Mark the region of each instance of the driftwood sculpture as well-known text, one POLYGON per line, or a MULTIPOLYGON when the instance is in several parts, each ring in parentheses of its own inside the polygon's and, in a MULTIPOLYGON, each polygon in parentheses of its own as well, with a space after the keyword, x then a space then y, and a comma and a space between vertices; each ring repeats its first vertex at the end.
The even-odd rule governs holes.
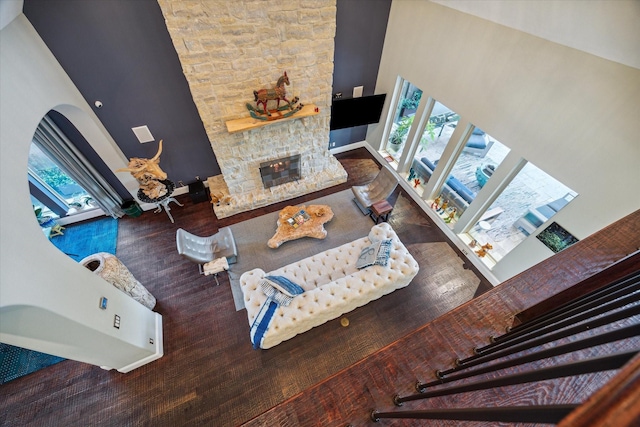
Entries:
POLYGON ((145 195, 152 199, 157 199, 167 194, 168 190, 166 185, 161 181, 167 179, 167 174, 159 167, 160 155, 162 151, 162 140, 160 140, 158 151, 154 157, 150 159, 138 158, 131 158, 127 168, 118 169, 116 172, 130 172, 133 177, 139 182, 140 188, 145 195))

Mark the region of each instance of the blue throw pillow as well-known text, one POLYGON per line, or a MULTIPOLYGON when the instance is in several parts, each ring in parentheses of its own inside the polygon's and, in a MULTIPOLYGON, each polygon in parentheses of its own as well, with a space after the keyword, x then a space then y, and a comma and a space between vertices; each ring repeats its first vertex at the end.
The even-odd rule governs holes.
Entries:
POLYGON ((285 295, 291 297, 304 293, 304 289, 287 278, 283 276, 267 276, 264 278, 271 282, 270 284, 276 289, 285 295))
POLYGON ((375 264, 387 267, 392 245, 392 239, 386 239, 381 241, 380 247, 377 254, 375 264))
POLYGON ((266 280, 264 280, 259 283, 260 288, 267 297, 267 301, 271 300, 275 302, 280 305, 287 306, 291 303, 293 297, 285 295, 278 290, 272 286, 273 282, 266 280))

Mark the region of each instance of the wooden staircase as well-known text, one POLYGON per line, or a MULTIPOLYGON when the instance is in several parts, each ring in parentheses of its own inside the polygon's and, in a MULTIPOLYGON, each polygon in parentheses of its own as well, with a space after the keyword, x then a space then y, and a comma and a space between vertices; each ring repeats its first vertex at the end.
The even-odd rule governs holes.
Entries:
MULTIPOLYGON (((416 385, 438 381, 437 371, 455 370, 456 360, 467 360, 474 357, 474 349, 491 344, 490 338, 504 334, 505 330, 563 305, 569 300, 586 294, 640 270, 640 210, 632 214, 448 313, 436 319, 368 357, 247 422, 244 426, 353 426, 376 425, 372 420, 372 413, 392 415, 401 411, 429 411, 456 408, 474 408, 546 405, 565 405, 561 425, 587 426, 590 419, 616 417, 617 427, 640 422, 640 408, 638 404, 640 363, 637 357, 616 378, 617 369, 463 393, 434 397, 428 400, 407 401, 399 408, 393 397, 416 395, 416 385), (625 411, 623 415, 610 411, 618 402, 609 400, 612 395, 619 396, 625 411), (599 389, 608 390, 606 395, 597 394, 599 389)), ((640 339, 634 331, 630 336, 604 345, 597 345, 554 357, 483 374, 482 378, 462 379, 457 385, 538 370, 557 364, 570 364, 584 359, 640 350, 640 339)), ((457 421, 414 419, 380 419, 378 425, 424 426, 457 425, 457 421)), ((631 313, 630 317, 617 320, 607 332, 640 325, 640 315, 631 313)), ((574 335, 541 347, 552 348, 579 340, 574 335)), ((602 330, 584 332, 580 338, 601 334, 602 330)), ((491 421, 484 421, 472 425, 509 425, 491 421)))

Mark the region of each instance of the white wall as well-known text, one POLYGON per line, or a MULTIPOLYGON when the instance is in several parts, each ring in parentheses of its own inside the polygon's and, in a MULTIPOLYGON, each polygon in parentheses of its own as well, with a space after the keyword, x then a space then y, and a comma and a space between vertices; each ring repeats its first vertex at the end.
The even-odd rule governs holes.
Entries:
MULTIPOLYGON (((60 111, 71 121, 112 169, 126 166, 127 160, 116 145, 24 15, 20 15, 0 31, 0 151, 0 220, 1 242, 0 265, 0 341, 7 343, 109 368, 125 371, 162 356, 162 316, 149 310, 71 259, 48 242, 34 217, 27 180, 27 161, 32 136, 40 120, 51 108, 60 111), (103 296, 109 299, 108 309, 101 310, 98 303, 103 296), (113 328, 114 314, 121 315, 121 329, 113 328)), ((123 183, 132 192, 137 191, 137 182, 123 173, 123 183)))
MULTIPOLYGON (((581 239, 640 208, 640 119, 640 70, 567 47, 430 2, 395 1, 392 6, 375 93, 392 94, 398 75, 414 83, 427 95, 432 96, 512 149, 511 155, 525 158, 577 192, 579 196, 553 218, 581 239)), ((502 282, 553 254, 534 237, 529 237, 501 261, 491 272, 502 282)), ((374 148, 380 145, 384 125, 370 126, 367 140, 374 148)), ((610 2, 613 9, 617 2, 610 2)))
POLYGON ((527 0, 510 1, 498 0, 430 0, 436 3, 512 28, 540 37, 547 40, 599 56, 629 66, 640 68, 640 31, 638 31, 638 19, 640 19, 640 2, 636 0, 615 0, 615 4, 610 0, 557 0, 553 1, 527 0))

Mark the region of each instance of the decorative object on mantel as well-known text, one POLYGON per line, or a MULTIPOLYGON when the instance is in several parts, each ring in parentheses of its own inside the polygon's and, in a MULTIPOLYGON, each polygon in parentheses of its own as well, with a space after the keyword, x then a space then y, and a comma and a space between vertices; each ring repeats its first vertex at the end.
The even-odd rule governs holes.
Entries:
POLYGON ((285 86, 290 84, 289 78, 285 70, 282 76, 278 79, 274 89, 268 89, 265 88, 253 91, 255 106, 250 103, 246 103, 246 106, 249 111, 251 117, 242 119, 226 121, 228 132, 232 133, 247 130, 266 125, 272 122, 295 118, 307 117, 312 115, 319 114, 319 108, 314 105, 303 105, 297 96, 290 100, 286 96, 286 90, 285 86), (268 108, 268 103, 275 101, 275 108, 268 108), (280 106, 280 101, 286 102, 286 105, 280 106))
POLYGON ((285 86, 290 84, 286 71, 277 81, 276 86, 272 89, 261 89, 253 91, 256 107, 254 108, 251 104, 247 103, 246 105, 252 117, 259 120, 276 120, 288 117, 294 114, 303 108, 303 104, 295 105, 299 100, 297 96, 290 102, 286 97, 286 90, 285 86), (270 110, 266 107, 269 101, 277 101, 276 110, 270 110), (280 101, 285 101, 288 105, 280 107, 280 101), (262 103, 262 112, 258 109, 262 103), (280 113, 285 110, 290 110, 286 113, 280 113))
POLYGON ((166 185, 163 181, 167 179, 167 174, 159 167, 160 155, 162 151, 162 140, 160 140, 158 151, 154 157, 150 159, 138 158, 131 158, 127 168, 122 168, 115 171, 118 172, 130 172, 133 177, 137 180, 140 186, 140 191, 146 195, 149 199, 158 199, 166 195, 169 191, 166 185))

